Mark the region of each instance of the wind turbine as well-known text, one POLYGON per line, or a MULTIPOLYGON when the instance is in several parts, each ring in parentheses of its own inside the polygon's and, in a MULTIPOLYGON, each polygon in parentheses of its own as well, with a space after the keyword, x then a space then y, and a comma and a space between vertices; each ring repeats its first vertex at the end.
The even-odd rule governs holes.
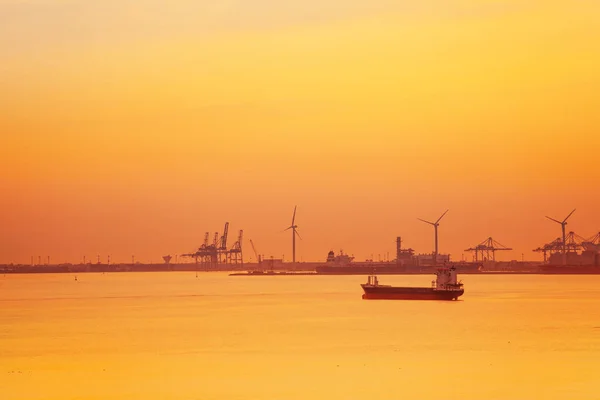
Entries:
POLYGON ((417 219, 421 221, 431 225, 434 226, 435 238, 435 249, 433 259, 434 265, 435 265, 437 261, 438 247, 438 228, 440 220, 442 219, 449 210, 446 210, 437 220, 438 221, 434 222, 427 221, 419 218, 417 219))
POLYGON ((566 227, 568 218, 575 212, 574 208, 571 212, 562 222, 547 216, 545 217, 550 220, 555 222, 561 225, 562 229, 562 245, 563 261, 563 265, 566 265, 567 262, 566 257, 566 227))
POLYGON ((295 225, 295 220, 296 210, 297 206, 295 206, 292 220, 290 227, 284 230, 287 230, 292 229, 292 237, 293 257, 293 263, 297 262, 296 261, 295 256, 295 249, 296 241, 295 243, 296 235, 301 239, 301 237, 297 231, 297 225, 295 225))

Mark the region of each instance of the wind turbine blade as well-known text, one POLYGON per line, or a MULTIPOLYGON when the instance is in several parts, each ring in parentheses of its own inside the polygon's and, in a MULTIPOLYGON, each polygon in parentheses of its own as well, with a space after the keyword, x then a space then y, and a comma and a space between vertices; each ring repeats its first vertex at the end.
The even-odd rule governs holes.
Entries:
POLYGON ((424 220, 419 218, 416 218, 419 220, 426 223, 431 225, 435 225, 435 224, 429 221, 424 220))
POLYGON ((296 211, 297 206, 295 206, 293 214, 292 222, 291 226, 292 225, 293 227, 295 219, 296 211))
POLYGON ((283 230, 284 233, 286 231, 293 228, 293 226, 291 226, 283 230))
POLYGON ((548 218, 550 220, 562 225, 562 222, 547 216, 545 217, 548 218))
POLYGON ((302 240, 302 238, 296 229, 295 231, 294 229, 295 234, 302 240))
POLYGON ((448 208, 438 219, 435 223, 435 224, 439 223, 439 222, 446 214, 449 210, 448 208))
POLYGON ((573 209, 573 210, 563 221, 563 223, 567 221, 570 216, 575 212, 575 209, 573 209))

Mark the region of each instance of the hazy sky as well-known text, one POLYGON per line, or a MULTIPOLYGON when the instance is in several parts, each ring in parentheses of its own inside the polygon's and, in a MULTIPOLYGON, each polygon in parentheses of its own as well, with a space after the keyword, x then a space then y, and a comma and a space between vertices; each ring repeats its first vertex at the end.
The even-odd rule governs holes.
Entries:
MULTIPOLYGON (((567 228, 587 237, 600 231, 600 172, 597 161, 600 150, 600 2, 592 1, 391 0, 217 1, 129 1, 0 1, 0 262, 29 262, 31 255, 72 262, 110 254, 113 260, 159 261, 162 255, 190 252, 202 242, 204 231, 221 231, 226 220, 234 237, 241 228, 262 254, 291 258, 290 220, 294 205, 298 205, 297 224, 304 240, 297 242, 298 259, 323 260, 329 250, 343 249, 361 259, 394 252, 395 236, 402 235, 406 245, 424 253, 433 250, 433 229, 415 218, 435 219, 447 208, 451 209, 440 227, 440 250, 460 259, 463 250, 490 236, 516 249, 503 258, 537 258, 531 249, 559 236, 561 227, 543 218, 547 214, 559 219, 578 207, 567 228)), ((245 258, 254 257, 246 239, 245 258)))

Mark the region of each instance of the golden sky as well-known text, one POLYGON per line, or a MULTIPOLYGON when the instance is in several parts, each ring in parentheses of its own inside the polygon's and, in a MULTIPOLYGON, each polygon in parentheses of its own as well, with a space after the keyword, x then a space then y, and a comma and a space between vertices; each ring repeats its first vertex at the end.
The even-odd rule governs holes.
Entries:
MULTIPOLYGON (((415 218, 436 219, 447 207, 451 210, 440 225, 440 250, 460 260, 463 250, 491 236, 514 249, 504 259, 537 258, 531 249, 560 235, 560 227, 543 218, 545 214, 560 219, 577 207, 568 227, 586 238, 600 231, 600 172, 597 161, 600 148, 600 3, 594 1, 456 0, 390 1, 386 0, 194 1, 135 1, 0 1, 0 262, 29 262, 31 256, 50 256, 53 262, 74 262, 111 254, 114 261, 159 261, 162 255, 190 252, 201 243, 205 231, 221 231, 226 220, 234 237, 241 228, 262 254, 291 258, 290 221, 294 205, 298 205, 297 221, 303 240, 296 243, 299 260, 324 260, 327 251, 343 249, 361 259, 393 254, 397 234, 420 253, 433 248, 433 229, 415 218)), ((254 257, 246 240, 246 260, 254 257)))

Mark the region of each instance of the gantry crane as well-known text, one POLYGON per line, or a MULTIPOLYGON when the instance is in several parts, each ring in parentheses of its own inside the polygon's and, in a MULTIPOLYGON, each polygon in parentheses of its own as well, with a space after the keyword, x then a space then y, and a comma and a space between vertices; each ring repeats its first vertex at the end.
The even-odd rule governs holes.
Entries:
POLYGON ((243 230, 240 230, 239 233, 238 240, 234 243, 232 247, 227 253, 229 257, 229 262, 233 264, 236 264, 241 263, 243 266, 243 255, 242 250, 243 234, 243 230))
POLYGON ((219 237, 219 232, 215 232, 212 243, 209 244, 209 239, 210 233, 206 231, 204 238, 204 242, 194 253, 184 254, 181 256, 193 258, 196 263, 200 263, 208 269, 214 267, 221 263, 235 263, 233 264, 243 263, 243 254, 242 250, 243 236, 243 230, 239 231, 238 239, 229 250, 227 247, 228 232, 229 226, 229 222, 226 222, 224 228, 223 235, 219 237))
MULTIPOLYGON (((587 240, 572 231, 564 236, 565 242, 559 237, 551 242, 544 244, 544 245, 533 250, 535 252, 542 252, 544 257, 544 262, 548 261, 547 254, 548 253, 552 254, 562 252, 564 256, 569 253, 575 253, 584 246, 581 245, 590 239, 587 240)), ((563 259, 563 263, 566 261, 566 255, 563 259)))
POLYGON ((492 239, 492 237, 490 237, 485 240, 474 247, 465 250, 466 252, 475 252, 475 262, 479 261, 479 254, 481 257, 481 261, 495 261, 495 251, 501 251, 512 250, 512 248, 509 248, 492 239))
POLYGON ((223 234, 220 239, 220 244, 218 250, 219 258, 219 262, 227 262, 229 258, 227 248, 228 228, 229 224, 230 223, 226 222, 224 227, 224 231, 223 234))

